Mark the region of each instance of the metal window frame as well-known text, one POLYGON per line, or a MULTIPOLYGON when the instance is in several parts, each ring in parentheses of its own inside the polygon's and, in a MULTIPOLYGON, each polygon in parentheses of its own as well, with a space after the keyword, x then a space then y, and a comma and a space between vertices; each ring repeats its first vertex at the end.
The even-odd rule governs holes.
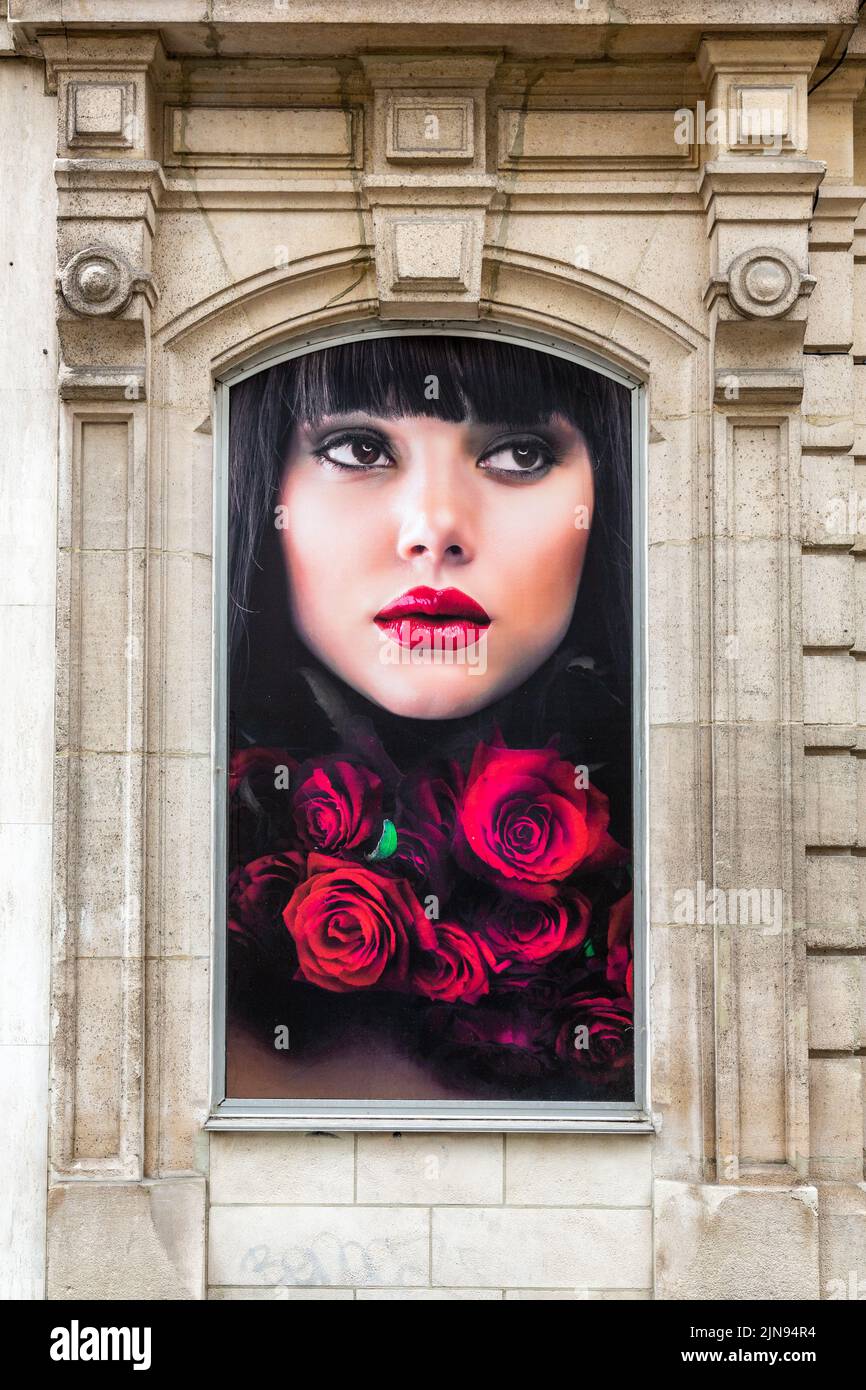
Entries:
POLYGON ((650 1107, 648 950, 649 942, 648 846, 647 573, 646 477, 647 465, 647 402, 645 381, 593 352, 546 333, 500 320, 477 322, 367 320, 300 336, 268 348, 215 376, 214 387, 213 714, 211 760, 213 872, 211 882, 212 950, 210 1108, 204 1127, 209 1130, 406 1131, 647 1133, 653 1130, 650 1107), (374 337, 403 336, 415 334, 498 339, 565 358, 624 384, 631 392, 633 524, 633 648, 633 752, 635 1028, 635 1099, 629 1102, 321 1100, 227 1098, 225 1094, 226 1000, 226 865, 228 690, 227 615, 228 418, 231 386, 266 368, 328 346, 374 337))

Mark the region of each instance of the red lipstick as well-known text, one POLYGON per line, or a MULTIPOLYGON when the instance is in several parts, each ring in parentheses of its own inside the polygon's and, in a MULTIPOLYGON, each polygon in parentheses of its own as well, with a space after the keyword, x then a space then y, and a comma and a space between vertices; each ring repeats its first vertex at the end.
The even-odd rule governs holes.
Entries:
POLYGON ((477 643, 482 634, 490 624, 491 619, 482 606, 460 590, 453 588, 439 590, 421 586, 408 591, 382 608, 374 620, 379 629, 401 645, 418 648, 438 646, 453 649, 477 643))

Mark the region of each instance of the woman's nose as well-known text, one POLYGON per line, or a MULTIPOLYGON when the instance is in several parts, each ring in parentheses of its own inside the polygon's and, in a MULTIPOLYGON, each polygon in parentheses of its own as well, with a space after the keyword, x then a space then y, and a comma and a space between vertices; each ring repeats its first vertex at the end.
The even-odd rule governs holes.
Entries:
POLYGON ((425 558, 435 563, 464 564, 473 558, 474 550, 469 512, 469 498, 465 480, 447 476, 450 470, 445 467, 443 476, 433 476, 414 480, 414 485, 407 488, 402 504, 397 546, 398 557, 403 560, 425 558))

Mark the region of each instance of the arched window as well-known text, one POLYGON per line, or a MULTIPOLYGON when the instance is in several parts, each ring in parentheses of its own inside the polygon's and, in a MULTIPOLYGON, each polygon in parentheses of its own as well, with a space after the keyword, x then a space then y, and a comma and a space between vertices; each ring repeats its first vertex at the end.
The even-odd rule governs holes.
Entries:
POLYGON ((370 326, 266 356, 223 381, 218 478, 217 878, 216 1124, 255 1114, 264 1123, 437 1127, 638 1127, 645 1119, 645 1057, 642 730, 642 393, 635 379, 581 351, 518 328, 370 326))

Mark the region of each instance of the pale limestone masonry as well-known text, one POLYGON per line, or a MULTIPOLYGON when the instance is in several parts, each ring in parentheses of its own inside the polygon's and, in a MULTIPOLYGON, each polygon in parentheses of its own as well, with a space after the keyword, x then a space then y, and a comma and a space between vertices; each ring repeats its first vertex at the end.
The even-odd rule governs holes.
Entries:
POLYGON ((10 0, 0 24, 4 262, 9 304, 3 357, 4 455, 0 479, 0 845, 2 1188, 12 1198, 2 1236, 5 1297, 287 1298, 843 1298, 866 1294, 864 1149, 866 1013, 866 22, 854 0, 533 0, 210 0, 10 0), (379 319, 500 322, 588 347, 647 382, 651 1134, 219 1133, 204 1127, 210 1110, 213 378, 269 346, 379 319), (778 891, 780 910, 764 928, 679 923, 671 908, 677 889, 778 891), (439 136, 423 140, 421 117, 432 112, 439 136))

